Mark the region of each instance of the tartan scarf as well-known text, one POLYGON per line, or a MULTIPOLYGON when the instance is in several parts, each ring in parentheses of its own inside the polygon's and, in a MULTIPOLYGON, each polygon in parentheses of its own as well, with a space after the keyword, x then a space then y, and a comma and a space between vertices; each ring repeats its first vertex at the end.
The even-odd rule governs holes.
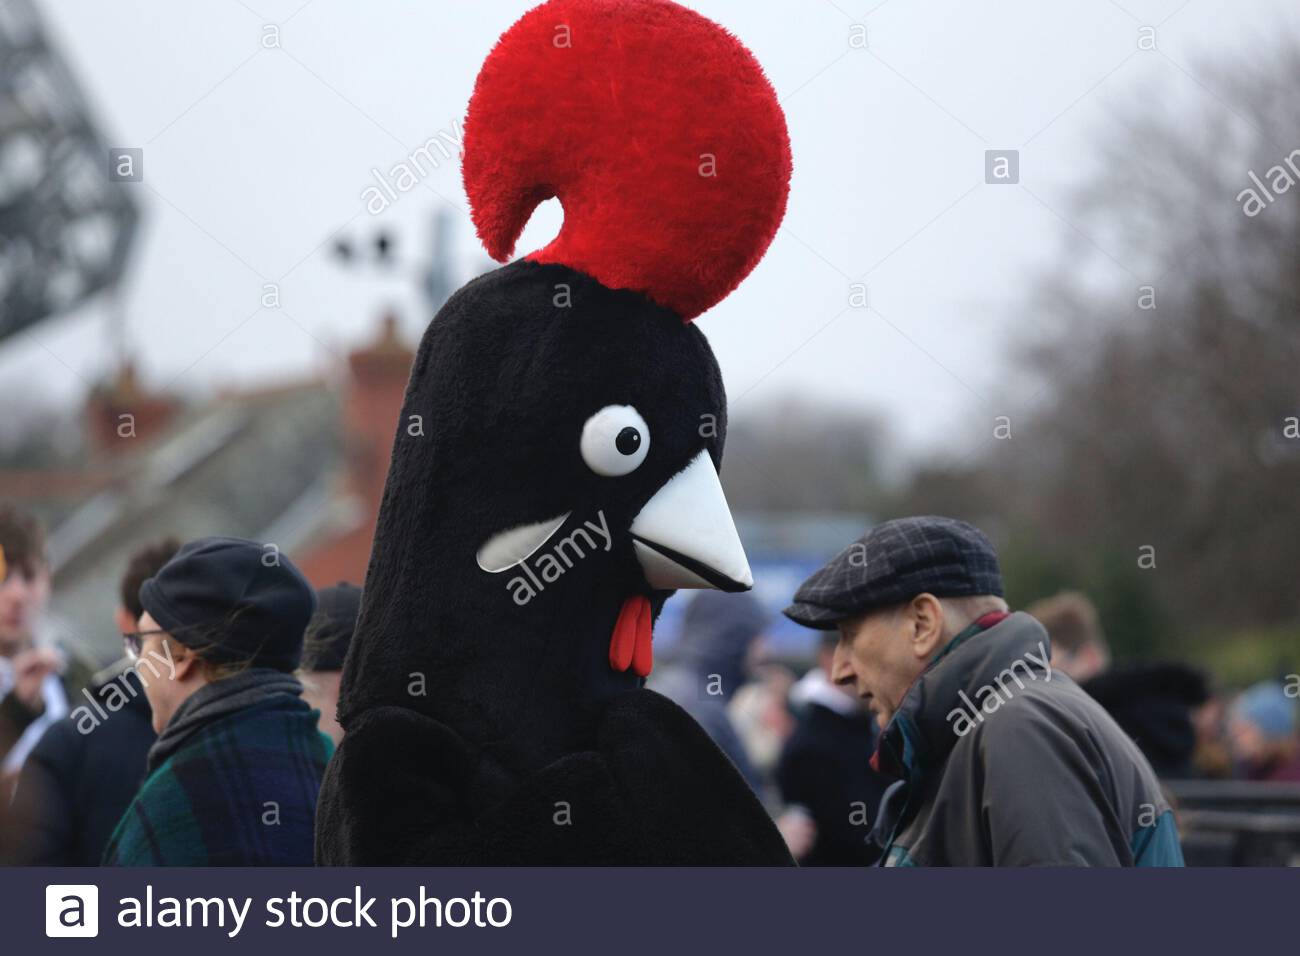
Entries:
POLYGON ((208 683, 182 702, 151 748, 148 755, 147 772, 152 773, 169 757, 176 753, 191 735, 213 721, 266 699, 282 695, 289 698, 300 698, 303 689, 299 680, 292 675, 278 670, 253 667, 221 680, 208 683))
POLYGON ((287 692, 264 693, 254 703, 211 717, 188 733, 175 750, 153 769, 116 827, 105 851, 104 866, 204 866, 245 865, 310 866, 313 862, 315 813, 320 782, 333 749, 330 739, 316 729, 319 714, 302 699, 287 692))

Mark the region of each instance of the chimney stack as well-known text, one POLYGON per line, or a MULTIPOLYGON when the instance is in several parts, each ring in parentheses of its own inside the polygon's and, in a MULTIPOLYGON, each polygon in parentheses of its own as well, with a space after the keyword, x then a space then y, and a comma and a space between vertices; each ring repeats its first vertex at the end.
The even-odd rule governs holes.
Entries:
POLYGON ((401 340, 395 315, 388 313, 381 319, 377 337, 370 344, 350 353, 348 361, 351 374, 345 399, 344 429, 351 492, 364 501, 372 522, 377 517, 407 382, 415 352, 401 340))
POLYGON ((180 406, 176 399, 168 395, 147 393, 141 386, 133 363, 127 359, 120 367, 112 380, 93 389, 87 400, 86 417, 87 444, 92 454, 114 457, 131 453, 161 435, 175 418, 180 406))

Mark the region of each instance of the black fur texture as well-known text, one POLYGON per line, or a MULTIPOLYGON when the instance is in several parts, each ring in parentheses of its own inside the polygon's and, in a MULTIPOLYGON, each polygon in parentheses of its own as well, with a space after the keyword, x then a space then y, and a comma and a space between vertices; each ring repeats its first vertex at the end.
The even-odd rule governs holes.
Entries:
POLYGON ((330 864, 791 863, 778 832, 729 761, 682 710, 608 664, 610 638, 620 606, 630 595, 646 594, 656 615, 671 592, 649 591, 627 531, 642 506, 704 448, 718 465, 725 433, 725 396, 716 362, 702 333, 637 293, 609 289, 571 269, 520 260, 473 281, 449 300, 427 329, 412 371, 380 513, 358 628, 344 670, 339 718, 347 732, 322 785, 317 827, 317 860, 330 864), (612 544, 593 534, 596 545, 521 606, 507 582, 516 572, 487 573, 476 562, 476 552, 494 533, 569 514, 551 544, 588 522, 608 528, 612 544), (638 469, 623 477, 599 477, 582 460, 579 442, 585 420, 606 405, 633 405, 650 428, 650 451, 638 469))

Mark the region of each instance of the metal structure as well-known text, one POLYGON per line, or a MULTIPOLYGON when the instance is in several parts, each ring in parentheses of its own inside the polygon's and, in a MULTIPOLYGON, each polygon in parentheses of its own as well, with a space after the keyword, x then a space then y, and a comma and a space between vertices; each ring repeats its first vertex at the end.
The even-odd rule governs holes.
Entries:
MULTIPOLYGON (((457 288, 457 280, 451 265, 454 227, 453 217, 446 209, 440 208, 434 211, 432 222, 432 248, 427 260, 401 260, 396 253, 396 240, 386 228, 380 228, 363 241, 347 235, 339 236, 332 244, 332 254, 338 264, 354 269, 392 270, 411 273, 425 301, 429 315, 435 314, 457 288)), ((489 263, 487 268, 494 268, 495 264, 489 263)))
POLYGON ((0 341, 36 323, 76 307, 95 294, 112 288, 121 278, 139 217, 128 183, 110 181, 109 145, 100 138, 89 106, 62 58, 50 45, 33 0, 10 0, 0 5, 0 341))

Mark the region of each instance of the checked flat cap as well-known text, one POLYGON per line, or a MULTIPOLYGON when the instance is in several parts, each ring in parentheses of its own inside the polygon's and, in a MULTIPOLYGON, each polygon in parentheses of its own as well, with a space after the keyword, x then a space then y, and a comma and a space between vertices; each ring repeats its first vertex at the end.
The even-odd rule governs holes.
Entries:
POLYGON ((892 520, 871 528, 804 582, 783 614, 797 623, 811 628, 831 630, 843 619, 908 601, 922 593, 951 597, 1004 594, 996 552, 986 536, 973 525, 954 519, 932 515, 892 520))

